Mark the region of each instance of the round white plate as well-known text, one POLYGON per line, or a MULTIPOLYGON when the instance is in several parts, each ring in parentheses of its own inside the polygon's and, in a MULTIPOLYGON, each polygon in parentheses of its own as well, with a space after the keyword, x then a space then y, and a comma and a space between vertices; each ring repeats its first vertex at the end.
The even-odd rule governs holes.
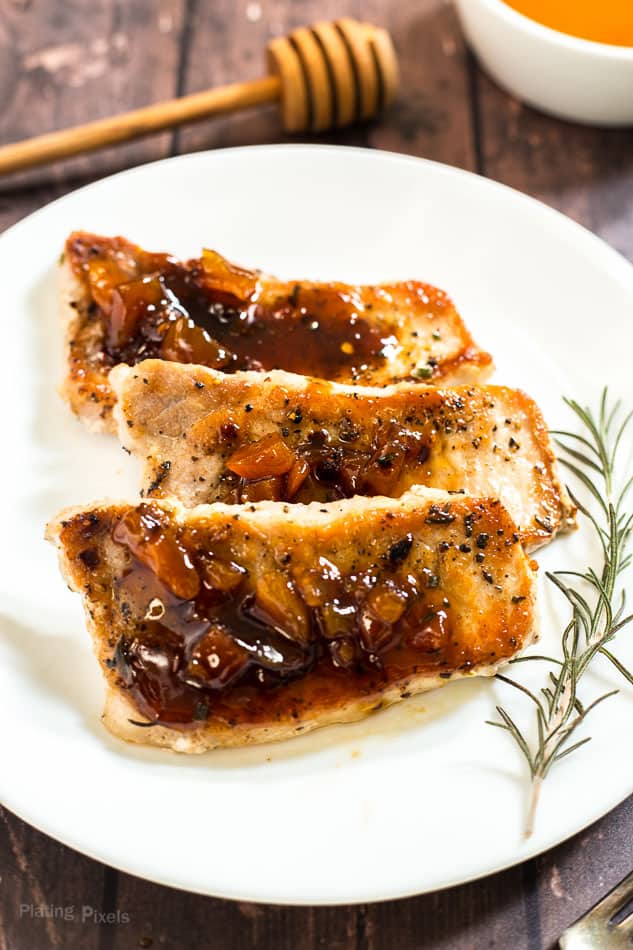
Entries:
MULTIPOLYGON (((56 312, 55 266, 65 238, 74 227, 126 236, 150 248, 194 256, 203 245, 216 247, 232 259, 281 275, 368 282, 419 276, 450 291, 478 341, 496 355, 498 381, 523 387, 539 401, 551 425, 559 429, 572 422, 560 396, 571 393, 593 403, 604 381, 633 407, 633 267, 582 228, 536 202, 480 177, 424 161, 354 149, 276 146, 195 154, 141 167, 85 187, 32 215, 0 238, 4 369, 0 376, 3 436, 0 494, 3 502, 0 586, 0 717, 3 727, 0 791, 6 807, 60 841, 125 871, 193 891, 246 900, 297 903, 338 903, 393 898, 455 884, 508 866, 550 847, 604 814, 632 791, 633 692, 625 688, 593 715, 594 741, 559 765, 544 787, 535 833, 527 843, 522 835, 526 802, 526 771, 507 735, 484 724, 500 701, 526 722, 524 699, 499 681, 472 680, 415 698, 357 725, 331 728, 286 743, 189 757, 131 746, 110 737, 100 725, 102 682, 84 626, 79 598, 65 590, 53 551, 42 539, 44 524, 60 507, 110 495, 135 497, 137 468, 110 437, 91 435, 73 418, 55 393, 63 368, 56 312)), ((540 557, 542 568, 583 567, 590 553, 584 531, 554 543, 540 557)), ((559 598, 542 586, 543 650, 556 650, 566 612, 559 598)), ((586 697, 621 683, 605 662, 583 687, 586 697)), ((623 661, 633 662, 632 636, 618 648, 623 661)))

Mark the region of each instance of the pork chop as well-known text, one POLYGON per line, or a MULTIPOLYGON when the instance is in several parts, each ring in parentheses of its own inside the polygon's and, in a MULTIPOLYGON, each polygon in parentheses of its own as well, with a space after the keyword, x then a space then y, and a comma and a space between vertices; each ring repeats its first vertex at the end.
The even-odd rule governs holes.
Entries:
POLYGON ((47 528, 47 538, 58 546, 62 571, 71 588, 80 593, 107 689, 104 723, 111 732, 123 739, 188 752, 287 738, 327 724, 356 720, 383 706, 462 677, 487 676, 529 644, 535 634, 535 576, 510 516, 498 500, 480 499, 417 488, 395 500, 378 497, 289 506, 268 501, 237 508, 219 504, 188 509, 164 499, 136 505, 107 502, 62 512, 47 528))
POLYGON ((156 497, 173 494, 186 506, 215 502, 238 503, 268 499, 295 502, 330 501, 355 495, 399 496, 416 483, 443 490, 500 498, 518 526, 523 543, 530 549, 550 541, 557 531, 573 525, 574 508, 560 480, 547 428, 537 404, 521 391, 498 386, 447 388, 420 387, 407 382, 381 389, 341 385, 277 371, 266 374, 245 372, 228 375, 202 367, 150 360, 133 367, 119 366, 112 371, 109 381, 117 397, 115 415, 122 444, 144 461, 143 496, 156 497))
POLYGON ((362 287, 339 283, 285 282, 231 264, 214 251, 204 250, 200 258, 183 263, 166 254, 150 253, 122 238, 75 232, 68 238, 62 260, 62 317, 66 331, 68 371, 62 390, 73 411, 95 429, 111 430, 111 412, 115 397, 107 379, 111 368, 119 363, 134 364, 151 357, 184 363, 199 363, 222 371, 283 369, 339 381, 380 386, 404 379, 420 383, 441 382, 454 383, 484 379, 492 369, 492 360, 474 342, 446 293, 418 280, 362 287))

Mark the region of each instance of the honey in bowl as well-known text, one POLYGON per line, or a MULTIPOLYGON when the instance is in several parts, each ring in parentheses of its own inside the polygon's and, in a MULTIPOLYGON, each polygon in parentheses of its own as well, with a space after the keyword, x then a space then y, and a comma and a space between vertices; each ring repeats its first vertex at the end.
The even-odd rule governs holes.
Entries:
POLYGON ((605 44, 629 47, 633 47, 633 0, 505 0, 506 4, 525 16, 547 27, 572 36, 605 44))

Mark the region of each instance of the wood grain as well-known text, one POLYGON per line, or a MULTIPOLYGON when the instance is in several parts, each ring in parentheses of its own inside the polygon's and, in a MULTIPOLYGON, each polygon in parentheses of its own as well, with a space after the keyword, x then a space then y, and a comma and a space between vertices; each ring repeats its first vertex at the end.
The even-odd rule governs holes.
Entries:
MULTIPOLYGON (((236 75, 248 79, 257 76, 262 68, 261 55, 269 39, 314 19, 332 19, 343 14, 388 27, 399 52, 402 88, 406 90, 392 110, 380 121, 322 136, 301 135, 301 141, 373 146, 424 156, 466 168, 475 168, 474 140, 468 92, 470 82, 464 45, 452 8, 441 0, 390 0, 356 0, 343 4, 335 0, 296 0, 291 4, 278 0, 257 4, 227 0, 216 0, 212 3, 192 3, 189 51, 183 73, 183 91, 190 92, 233 80, 236 75), (224 41, 216 41, 220 31, 224 41)), ((278 115, 272 108, 247 115, 230 116, 176 132, 176 149, 186 151, 284 140, 278 115)))
MULTIPOLYGON (((458 888, 404 900, 344 908, 296 908, 223 901, 172 890, 107 869, 34 831, 6 811, 0 828, 1 882, 0 887, 0 945, 15 950, 41 950, 59 946, 73 950, 126 950, 137 947, 201 950, 210 947, 232 950, 255 947, 265 950, 340 950, 428 950, 540 950, 553 947, 560 932, 628 872, 632 863, 633 798, 593 827, 533 862, 458 888), (90 923, 34 920, 20 913, 20 904, 74 906, 78 914, 82 907, 111 910, 129 915, 129 922, 100 927, 90 923)), ((459 843, 447 840, 447 846, 458 851, 459 843)), ((267 865, 263 855, 262 874, 267 865)))
MULTIPOLYGON (((121 109, 130 109, 175 94, 180 63, 184 0, 137 0, 133 3, 93 0, 88 9, 83 0, 51 0, 45 3, 33 3, 28 0, 0 0, 0 117, 0 140, 3 144, 112 114, 121 109)), ((167 156, 173 135, 165 133, 152 138, 0 180, 0 228, 4 229, 34 208, 57 196, 104 175, 138 164, 167 156)))
MULTIPOLYGON (((537 196, 594 229, 633 260, 633 138, 632 133, 589 129, 557 122, 516 103, 482 74, 464 47, 451 6, 441 0, 292 0, 133 0, 94 0, 89 7, 81 0, 0 0, 0 143, 227 82, 259 76, 266 41, 304 23, 348 14, 389 27, 399 48, 405 96, 387 118, 370 125, 305 139, 399 150, 478 171, 537 196)), ((4 810, 0 824, 0 950, 128 950, 132 948, 306 950, 414 950, 510 950, 552 948, 561 931, 629 871, 633 863, 633 802, 632 798, 596 825, 540 858, 500 874, 444 892, 378 905, 334 908, 288 908, 223 901, 170 890, 112 870, 49 839, 4 810), (31 918, 19 905, 74 907, 79 917, 70 921, 31 918), (130 915, 128 924, 81 923, 81 909, 130 915)), ((112 171, 182 151, 283 140, 277 112, 273 108, 220 119, 0 182, 0 230, 63 192, 112 171)), ((446 840, 458 860, 460 842, 446 840)))
POLYGON ((278 76, 270 75, 245 83, 235 83, 187 96, 176 98, 68 128, 35 136, 0 148, 0 176, 48 164, 147 136, 221 113, 236 111, 277 100, 280 96, 282 84, 278 76))
POLYGON ((475 76, 476 109, 480 120, 480 170, 483 174, 526 192, 555 207, 597 233, 628 257, 633 257, 633 136, 630 129, 596 129, 564 122, 543 115, 504 94, 483 72, 475 76))

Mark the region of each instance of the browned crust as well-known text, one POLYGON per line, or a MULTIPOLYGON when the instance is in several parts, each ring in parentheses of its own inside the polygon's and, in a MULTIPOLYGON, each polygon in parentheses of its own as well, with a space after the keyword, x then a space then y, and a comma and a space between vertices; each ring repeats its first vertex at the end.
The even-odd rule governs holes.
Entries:
MULTIPOLYGON (((437 353, 438 357, 434 382, 458 384, 485 380, 493 370, 492 356, 478 347, 447 295, 433 287, 413 281, 356 288, 341 284, 317 284, 304 281, 302 286, 328 288, 357 293, 371 301, 375 321, 381 319, 379 312, 382 308, 388 317, 397 315, 398 334, 402 347, 401 355, 373 374, 372 385, 385 385, 406 378, 415 366, 437 353), (427 295, 436 302, 433 322, 429 320, 426 306, 423 311, 418 300, 427 295), (428 339, 431 328, 444 328, 449 344, 428 339), (387 302, 391 297, 394 301, 392 315, 387 302)), ((68 237, 60 268, 60 299, 62 324, 65 330, 68 371, 60 391, 73 411, 94 430, 113 431, 111 415, 115 397, 108 380, 111 367, 103 360, 103 326, 93 306, 87 282, 79 266, 73 266, 73 242, 94 240, 101 245, 112 243, 112 256, 133 260, 138 248, 124 238, 104 238, 84 232, 75 232, 68 237)), ((284 283, 273 278, 262 277, 263 295, 284 295, 295 285, 294 281, 284 283)))
POLYGON ((121 443, 144 461, 143 495, 155 497, 174 495, 186 506, 221 501, 227 459, 238 447, 276 431, 292 449, 306 440, 310 432, 324 427, 335 434, 342 418, 352 424, 360 435, 353 445, 363 447, 370 443, 380 418, 424 434, 432 454, 424 466, 412 461, 403 471, 391 494, 397 497, 414 484, 477 495, 499 495, 519 527, 524 544, 531 550, 551 540, 559 530, 573 528, 575 509, 561 481, 547 427, 537 404, 522 391, 496 386, 439 389, 403 383, 383 389, 345 386, 281 372, 222 374, 203 367, 148 360, 134 367, 118 366, 111 374, 111 384, 118 397, 114 414, 121 443), (229 442, 221 436, 227 420, 235 424, 239 434, 229 442))
MULTIPOLYGON (((323 727, 361 721, 374 713, 401 702, 406 698, 446 686, 448 681, 436 675, 427 674, 395 685, 379 693, 332 708, 321 710, 317 719, 298 722, 271 723, 255 727, 238 724, 232 727, 217 722, 211 735, 208 730, 199 729, 193 732, 184 732, 159 725, 146 728, 132 724, 140 716, 130 701, 121 691, 107 684, 102 722, 111 734, 128 742, 161 747, 188 754, 200 754, 218 748, 233 748, 286 740, 303 735, 323 727)), ((469 674, 459 672, 453 675, 452 681, 479 676, 495 676, 499 666, 490 666, 469 674)))
MULTIPOLYGON (((493 674, 498 666, 530 643, 536 634, 535 577, 520 544, 509 543, 515 525, 497 500, 458 498, 420 488, 395 501, 381 498, 352 500, 330 504, 291 507, 265 502, 242 510, 240 531, 251 532, 268 563, 291 543, 313 543, 326 554, 334 538, 340 557, 357 558, 355 539, 362 535, 366 544, 391 543, 390 531, 402 531, 402 523, 419 525, 420 543, 435 550, 446 529, 425 522, 430 506, 450 504, 456 516, 451 531, 455 533, 454 560, 446 562, 446 593, 459 608, 459 623, 450 638, 463 639, 480 659, 467 671, 457 668, 449 671, 452 677, 493 674), (480 570, 456 545, 464 531, 464 515, 475 510, 493 539, 488 568, 506 578, 503 591, 480 578, 480 570)), ((268 721, 233 724, 216 719, 183 730, 160 725, 144 728, 128 721, 143 719, 134 709, 114 670, 107 665, 119 635, 128 628, 113 591, 115 580, 127 566, 127 553, 110 539, 112 526, 129 505, 106 502, 86 508, 67 509, 49 524, 46 537, 58 547, 62 572, 71 588, 82 594, 88 625, 108 688, 104 723, 113 734, 127 740, 187 752, 279 740, 329 724, 359 719, 376 709, 446 682, 435 670, 409 675, 385 688, 354 696, 344 703, 307 705, 298 717, 295 711, 268 721), (80 554, 88 543, 98 552, 98 566, 89 566, 80 554)), ((172 502, 162 501, 160 505, 179 524, 190 524, 213 537, 218 530, 235 530, 234 509, 223 505, 203 506, 189 511, 172 502)))
POLYGON ((109 432, 116 430, 112 417, 112 408, 117 400, 108 382, 109 368, 103 365, 103 330, 100 320, 90 313, 90 298, 85 281, 81 280, 74 272, 66 256, 59 266, 59 290, 60 316, 64 334, 67 362, 67 373, 60 386, 60 393, 71 409, 91 430, 109 432))

